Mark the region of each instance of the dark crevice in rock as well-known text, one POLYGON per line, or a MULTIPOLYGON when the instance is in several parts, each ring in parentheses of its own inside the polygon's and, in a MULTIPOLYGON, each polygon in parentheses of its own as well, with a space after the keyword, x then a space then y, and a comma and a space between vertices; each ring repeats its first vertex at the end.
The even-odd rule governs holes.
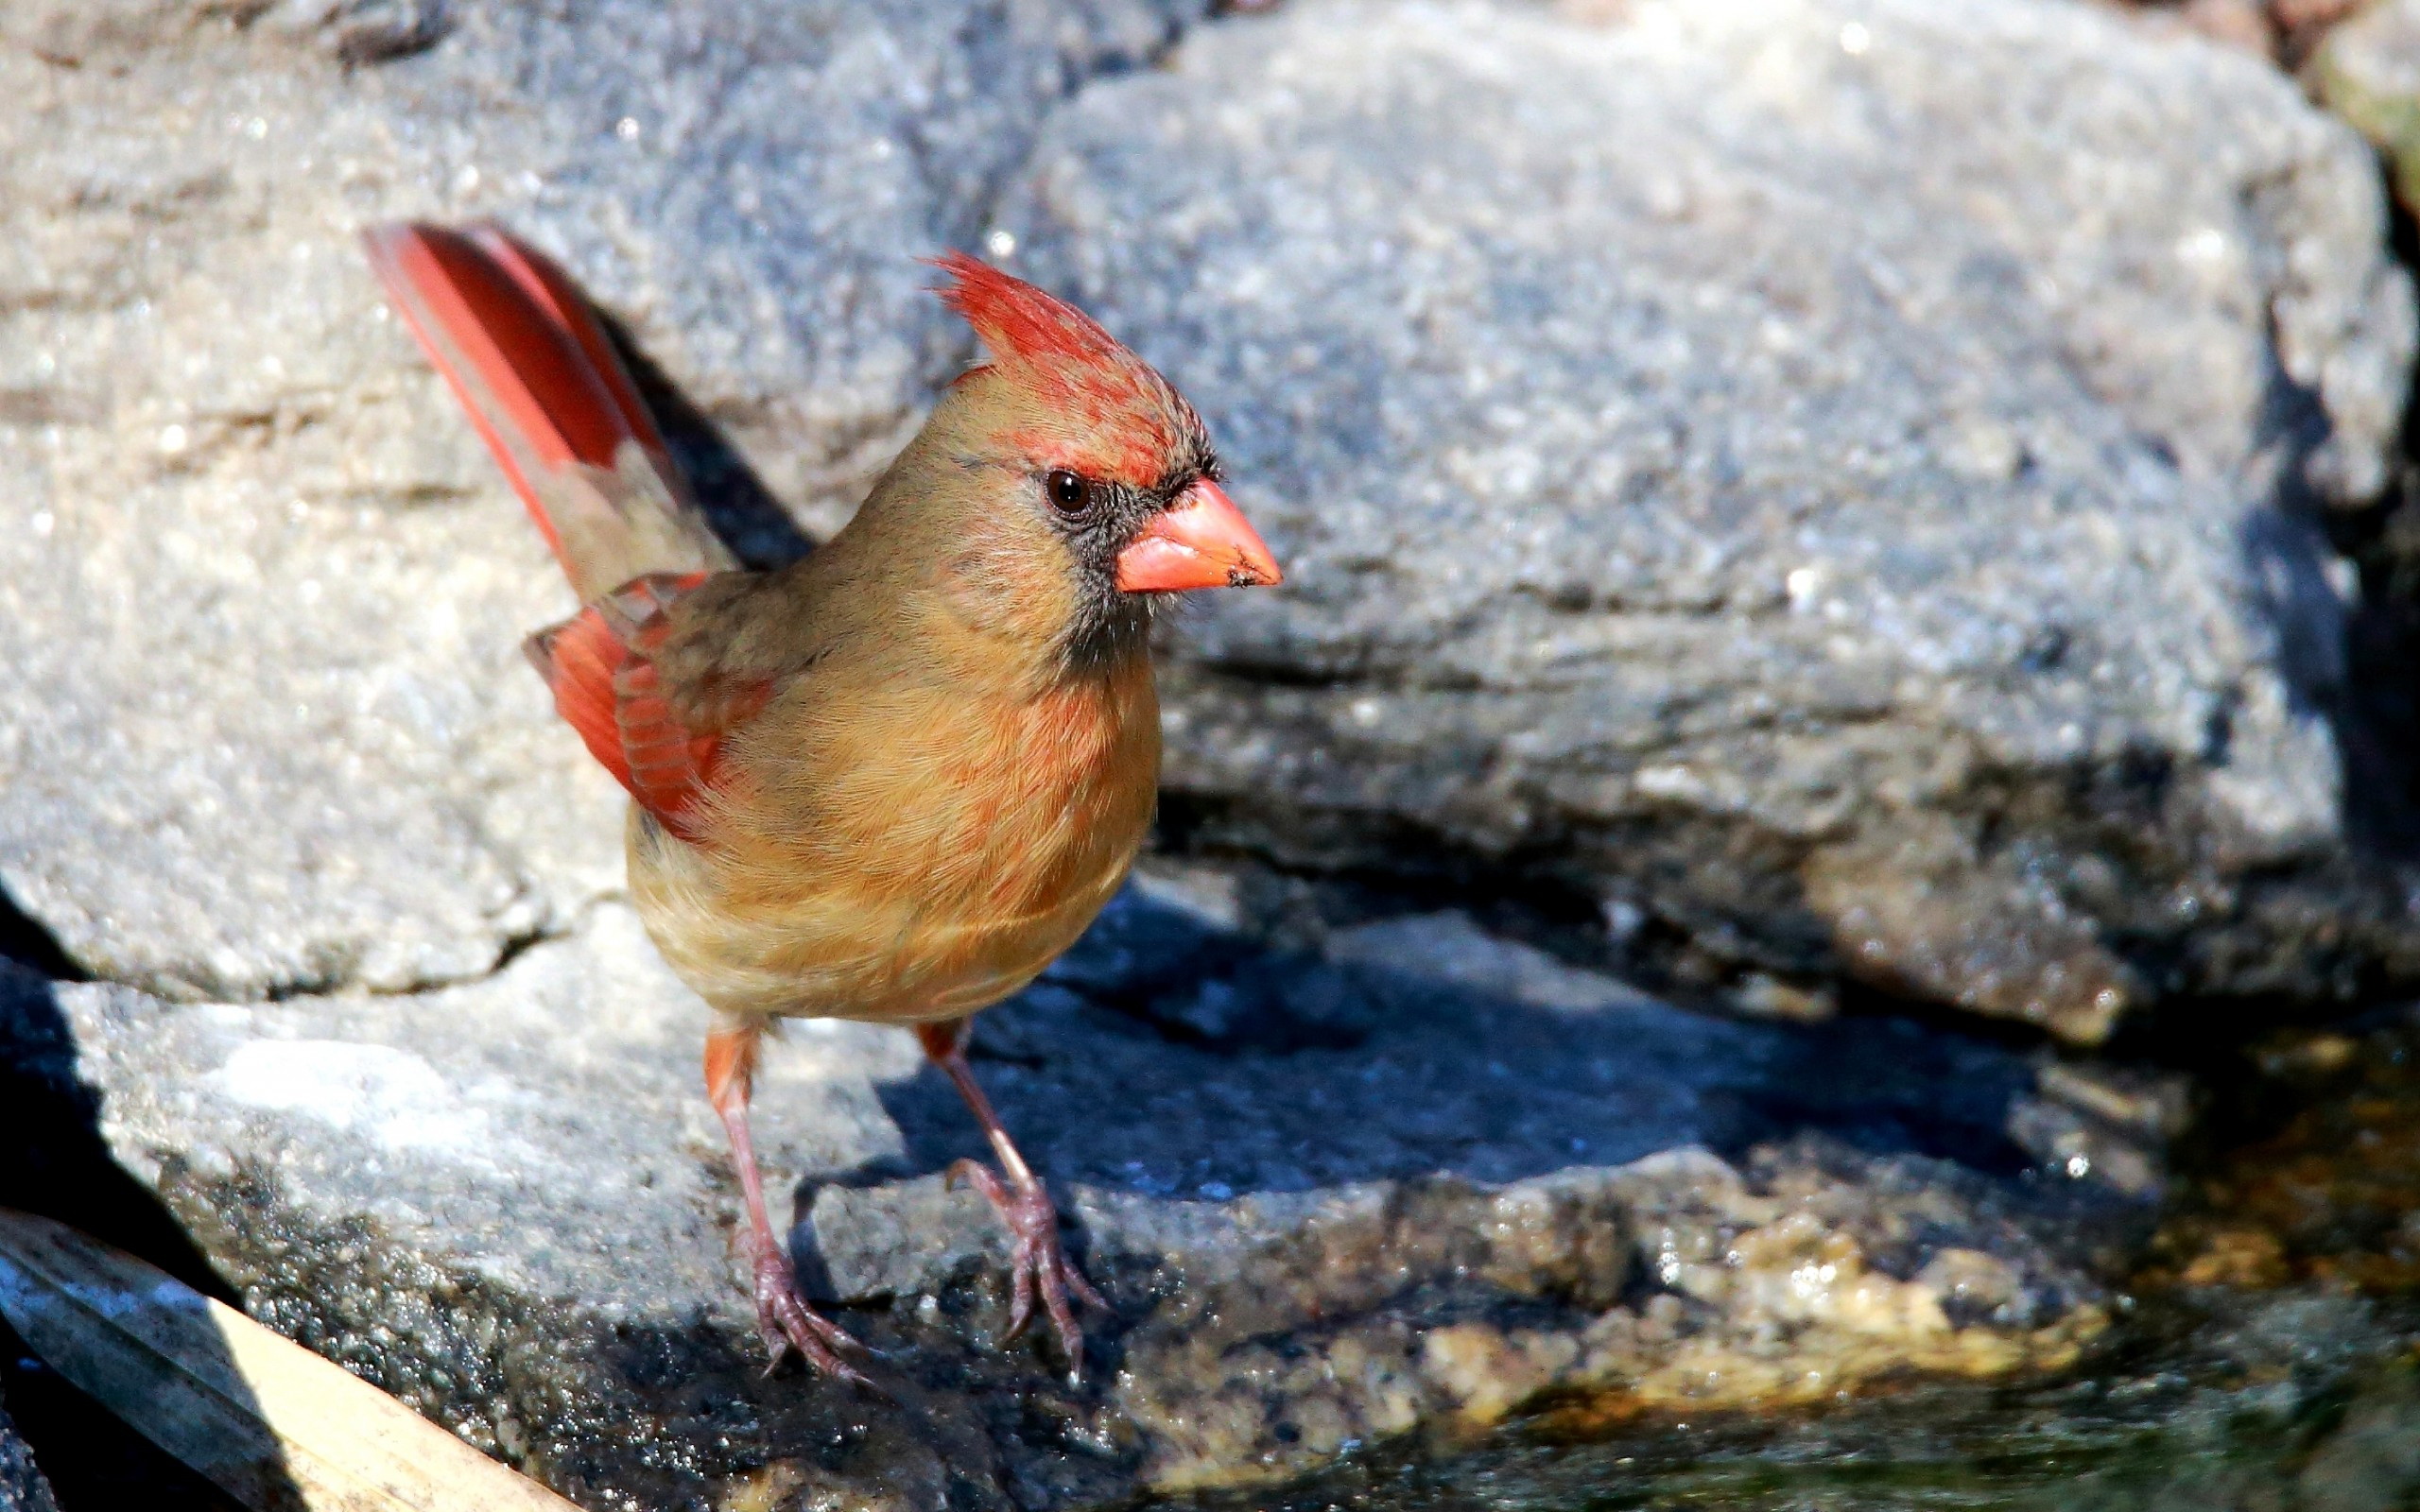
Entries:
POLYGON ((567 937, 571 931, 533 927, 526 931, 507 936, 501 945, 496 956, 485 975, 493 976, 504 971, 529 950, 544 942, 567 937))
MULTIPOLYGON (((2323 517, 2331 543, 2358 571, 2360 597, 2349 615, 2343 650, 2344 694, 2336 730, 2343 758, 2347 830, 2357 843, 2374 853, 2406 863, 2420 859, 2420 681, 2413 675, 2420 662, 2420 384, 2407 391, 2395 474, 2382 498, 2363 509, 2329 512, 2323 517)), ((2420 276, 2420 225, 2400 200, 2389 196, 2394 253, 2405 269, 2420 276)), ((2381 162, 2392 183, 2392 164, 2381 162)))
POLYGON ((446 0, 338 0, 320 25, 324 40, 335 58, 351 68, 396 61, 422 53, 442 42, 454 26, 446 0))
MULTIPOLYGON (((2180 775, 2172 752, 2133 747, 2106 760, 2022 767, 1979 763, 1927 803, 1948 847, 1927 883, 1924 856, 1906 850, 1887 856, 1892 883, 2027 890, 2074 919, 2075 949, 2097 954, 2133 1008, 2216 992, 2320 1017, 2420 975, 2400 919, 2402 850, 2383 822, 2337 858, 2264 866, 2229 865, 2221 840, 2178 806, 2180 775), (2335 916, 2327 928, 2311 927, 2318 911, 2335 916)), ((1865 971, 1806 890, 1806 866, 1828 843, 1702 813, 1619 818, 1562 811, 1541 795, 1516 841, 1491 846, 1412 818, 1385 798, 1353 809, 1180 791, 1164 796, 1159 837, 1170 853, 1254 857, 1285 872, 1402 895, 1409 911, 1430 898, 1517 900, 1511 915, 1552 918, 1547 945, 1586 964, 1615 966, 1658 991, 1685 997, 1720 988, 1743 970, 1858 982, 1901 1003, 2012 1011, 1958 998, 1917 976, 1865 971), (1624 938, 1608 937, 1604 919, 1629 899, 1644 905, 1624 938)), ((2352 633, 2371 640, 2366 679, 2331 677, 2313 685, 2347 748, 2346 800, 2358 833, 2387 782, 2362 756, 2397 762, 2392 782, 2412 789, 2409 768, 2375 730, 2378 707, 2420 733, 2409 690, 2377 678, 2407 675, 2376 644, 2393 626, 2394 656, 2420 649, 2420 620, 2410 601, 2377 593, 2352 633)), ((1254 679, 1229 679, 1224 669, 1181 675, 1227 684, 1249 705, 1254 679)), ((2318 574, 2317 532, 2295 548, 2306 576, 2318 574)), ((1340 763, 1354 753, 1323 735, 1340 763)), ((2074 1039, 2098 1032, 2061 1025, 2074 1039)))
MULTIPOLYGON (((332 969, 324 972, 290 978, 267 985, 258 996, 260 1001, 272 1004, 322 996, 339 989, 348 982, 349 971, 342 969, 332 969)), ((215 997, 237 998, 237 994, 216 990, 217 984, 203 983, 196 996, 205 1000, 215 997)), ((406 995, 434 988, 438 984, 415 982, 406 986, 397 995, 406 995)))
MULTIPOLYGON (((1638 933, 1620 941, 1609 936, 1600 888, 1551 845, 1491 853, 1392 815, 1342 813, 1184 791, 1164 791, 1156 820, 1156 850, 1243 868, 1242 902, 1254 936, 1295 951, 1315 948, 1331 930, 1391 917, 1446 909, 1466 910, 1493 931, 1538 946, 1578 966, 1638 972, 1671 959, 1658 945, 1684 943, 1658 919, 1643 920, 1638 933), (1265 843, 1270 832, 1294 837, 1282 851, 1265 843)), ((1649 985, 1669 986, 1669 972, 1649 985)))

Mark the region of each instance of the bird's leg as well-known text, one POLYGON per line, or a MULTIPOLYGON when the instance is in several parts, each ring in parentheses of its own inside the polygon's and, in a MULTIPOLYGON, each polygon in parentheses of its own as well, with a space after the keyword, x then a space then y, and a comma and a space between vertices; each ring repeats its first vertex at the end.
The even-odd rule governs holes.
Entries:
POLYGON ((816 1314, 799 1293, 786 1244, 769 1223, 747 1114, 764 1026, 751 1022, 738 1027, 717 1027, 707 1036, 704 1062, 708 1093, 727 1133, 747 1211, 753 1272, 753 1291, 761 1332, 769 1355, 769 1371, 793 1347, 815 1369, 873 1389, 871 1382, 834 1352, 837 1349, 863 1347, 843 1331, 816 1314))
POLYGON ((983 1194, 999 1214, 1012 1236, 1011 1270, 1012 1297, 1007 1338, 1016 1338, 1030 1323, 1037 1296, 1050 1318, 1070 1366, 1070 1380, 1080 1380, 1083 1338, 1072 1315, 1069 1295, 1103 1310, 1108 1305, 1063 1252, 1058 1230, 1058 1213, 1047 1193, 1023 1159, 973 1074, 963 1051, 972 1020, 949 1022, 916 1026, 917 1037, 929 1058, 948 1075, 987 1136, 1006 1179, 980 1161, 962 1160, 951 1166, 951 1179, 964 1179, 983 1194))

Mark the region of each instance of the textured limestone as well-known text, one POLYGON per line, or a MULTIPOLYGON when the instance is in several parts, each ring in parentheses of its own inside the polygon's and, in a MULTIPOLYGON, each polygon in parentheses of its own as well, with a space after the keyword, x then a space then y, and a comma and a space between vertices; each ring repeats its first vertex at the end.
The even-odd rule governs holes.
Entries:
POLYGON ((1195 888, 1164 884, 1127 895, 1058 972, 977 1028, 976 1063, 1028 1153, 1063 1196, 1080 1254, 1115 1307, 1089 1321, 1091 1383, 1071 1390, 1046 1345, 1002 1347, 1001 1236, 987 1208, 938 1174, 980 1142, 907 1035, 865 1025, 802 1025, 772 1051, 758 1087, 758 1133, 776 1194, 795 1199, 803 1272, 845 1325, 890 1352, 877 1370, 897 1407, 790 1374, 762 1377, 732 1247, 737 1198, 695 1076, 702 1008, 662 973, 625 908, 600 904, 572 939, 539 943, 486 981, 418 994, 180 1005, 122 987, 9 978, 0 1097, 32 1078, 90 1084, 108 1150, 158 1191, 257 1315, 397 1392, 476 1442, 598 1506, 819 1505, 818 1496, 908 1507, 1089 1504, 1156 1488, 1262 1482, 1411 1431, 1470 1432, 1553 1393, 1712 1408, 1812 1399, 1909 1372, 1991 1376, 2066 1362, 2102 1324, 2089 1248, 2129 1230, 2137 1211, 2097 1176, 2036 1163, 2011 1123, 2042 1078, 2009 1050, 1902 1023, 1737 1024, 1685 1012, 1445 915, 1343 931, 1340 954, 1270 954, 1234 932, 1195 888))
POLYGON ((383 313, 349 237, 379 215, 501 216, 566 261, 738 450, 682 426, 724 524, 759 558, 833 525, 967 349, 911 258, 978 244, 1094 304, 1205 404, 1244 499, 1289 559, 1288 590, 1204 606, 1179 628, 1168 727, 1188 833, 1310 864, 1523 870, 1594 893, 1750 989, 1841 974, 2093 1039, 2128 1005, 2188 989, 2318 997, 2420 971, 2405 881, 2348 824, 2342 642, 2350 579, 2312 516, 2380 487, 2412 341, 2410 294, 2385 255, 2375 171, 2356 141, 2253 60, 2049 0, 1296 8, 1195 27, 1179 0, 954 6, 283 3, 10 5, 0 31, 0 655, 18 679, 0 724, 0 885, 95 972, 193 1000, 466 981, 615 887, 612 793, 548 715, 512 647, 566 606, 538 548, 439 385, 383 313))
POLYGON ((1683 3, 1608 6, 1601 23, 1474 5, 1306 5, 1192 37, 1163 71, 1102 81, 1058 114, 1000 215, 1025 269, 1076 293, 1164 365, 1210 417, 1242 501, 1288 564, 1287 591, 1203 603, 1182 635, 1171 774, 1202 837, 1318 865, 1427 859, 1547 873, 1680 932, 1732 968, 1838 972, 2093 1040, 2129 1005, 2184 990, 2329 995, 2375 972, 2420 969, 2406 887, 2346 821, 2339 716, 2349 568, 2329 552, 2315 516, 2381 488, 2413 342, 2411 291, 2389 257, 2376 168, 2362 146, 2262 63, 2083 6, 2014 0, 1683 3))

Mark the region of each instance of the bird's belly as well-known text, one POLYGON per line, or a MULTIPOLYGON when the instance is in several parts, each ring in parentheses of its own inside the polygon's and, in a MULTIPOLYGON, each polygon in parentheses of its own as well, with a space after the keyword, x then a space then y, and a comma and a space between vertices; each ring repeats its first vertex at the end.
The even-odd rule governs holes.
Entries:
POLYGON ((835 1017, 898 1023, 959 1019, 1021 988, 1081 934, 1121 883, 1148 828, 1156 786, 1156 710, 1139 763, 1131 742, 1109 741, 1077 760, 1037 763, 1013 741, 987 743, 974 758, 938 763, 918 781, 855 802, 845 782, 833 784, 797 833, 717 835, 718 844, 690 846, 634 811, 628 845, 633 900, 669 966, 714 1006, 735 1015, 835 1017))

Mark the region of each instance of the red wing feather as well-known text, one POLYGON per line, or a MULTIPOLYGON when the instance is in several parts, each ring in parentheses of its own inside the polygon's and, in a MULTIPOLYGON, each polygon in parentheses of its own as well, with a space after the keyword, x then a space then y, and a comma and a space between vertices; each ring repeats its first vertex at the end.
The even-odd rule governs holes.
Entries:
POLYGON ((697 732, 676 712, 648 654, 669 630, 666 610, 706 575, 641 578, 566 622, 531 638, 526 648, 554 695, 558 713, 579 735, 596 760, 624 785, 637 802, 677 835, 693 840, 698 801, 714 785, 721 738, 731 723, 755 713, 769 690, 761 688, 737 700, 725 700, 724 724, 712 731, 697 732))

